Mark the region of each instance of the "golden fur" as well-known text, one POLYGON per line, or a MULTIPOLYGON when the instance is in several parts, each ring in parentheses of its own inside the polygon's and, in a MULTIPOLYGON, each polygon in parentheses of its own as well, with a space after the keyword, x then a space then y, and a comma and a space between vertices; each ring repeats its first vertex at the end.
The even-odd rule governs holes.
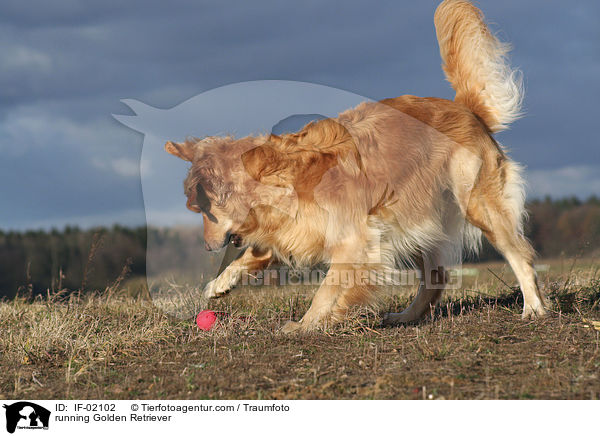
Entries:
POLYGON ((517 117, 521 100, 520 87, 509 67, 504 63, 505 47, 490 34, 478 9, 464 0, 445 0, 436 11, 435 20, 446 75, 457 92, 456 101, 407 95, 374 103, 363 103, 331 119, 310 123, 297 133, 240 138, 214 137, 165 145, 168 152, 193 163, 185 183, 189 209, 203 214, 206 249, 221 248, 233 233, 251 248, 206 287, 206 296, 219 296, 235 285, 243 268, 266 266, 272 258, 296 264, 326 263, 331 267, 301 322, 288 322, 284 331, 307 330, 343 318, 350 306, 368 303, 376 294, 378 286, 366 278, 373 272, 390 270, 400 261, 411 263, 421 269, 422 279, 416 299, 403 313, 385 315, 385 321, 390 324, 418 319, 436 302, 448 280, 444 273, 438 283, 428 277, 460 262, 463 246, 477 252, 482 232, 508 260, 518 278, 524 297, 524 318, 546 313, 533 268, 533 251, 522 231, 524 194, 520 170, 490 135, 517 117), (351 286, 340 286, 339 274, 351 274, 354 278, 351 286))

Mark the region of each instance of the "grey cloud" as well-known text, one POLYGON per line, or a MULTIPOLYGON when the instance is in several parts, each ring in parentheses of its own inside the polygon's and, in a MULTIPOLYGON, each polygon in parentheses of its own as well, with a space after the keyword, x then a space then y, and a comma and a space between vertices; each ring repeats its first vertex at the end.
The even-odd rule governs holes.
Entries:
MULTIPOLYGON (((46 216, 100 216, 117 216, 131 204, 141 205, 139 182, 122 174, 132 174, 127 164, 139 160, 141 137, 110 119, 110 113, 128 113, 120 98, 134 98, 165 109, 210 88, 245 80, 280 79, 316 82, 378 99, 407 93, 450 98, 454 95, 443 78, 432 19, 437 2, 404 1, 292 2, 269 1, 245 2, 73 1, 29 1, 5 0, 0 5, 0 151, 12 150, 3 156, 0 183, 14 188, 2 198, 15 206, 9 217, 0 214, 0 226, 44 222, 46 216), (41 191, 31 190, 26 183, 32 172, 53 174, 60 168, 41 191), (80 200, 89 191, 102 201, 80 200), (29 198, 27 204, 44 205, 44 209, 22 204, 20 198, 29 198), (115 170, 115 162, 121 162, 121 176, 115 170), (49 169, 37 163, 42 158, 49 169), (102 177, 113 177, 107 184, 102 177)), ((600 2, 585 0, 569 5, 557 0, 505 1, 482 0, 478 3, 503 38, 513 43, 513 63, 522 67, 527 84, 526 117, 516 122, 512 130, 498 136, 516 159, 524 162, 531 171, 548 171, 600 162, 600 149, 595 132, 600 83, 597 79, 600 68, 600 2)), ((586 191, 585 179, 569 185, 575 191, 586 191)))
POLYGON ((529 171, 527 175, 529 193, 537 197, 541 197, 550 196, 554 198, 560 197, 571 196, 576 191, 581 198, 585 198, 593 195, 597 196, 600 192, 600 165, 579 165, 577 166, 566 166, 561 168, 529 171))

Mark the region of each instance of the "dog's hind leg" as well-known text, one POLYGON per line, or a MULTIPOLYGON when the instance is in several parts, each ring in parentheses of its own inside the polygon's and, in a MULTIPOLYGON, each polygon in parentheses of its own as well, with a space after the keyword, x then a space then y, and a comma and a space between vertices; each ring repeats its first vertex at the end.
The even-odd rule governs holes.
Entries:
POLYGON ((416 256, 415 262, 419 269, 421 274, 419 286, 416 297, 409 307, 400 313, 389 313, 384 315, 382 325, 391 325, 416 321, 431 311, 439 300, 444 290, 451 286, 460 285, 455 281, 450 281, 450 269, 459 264, 462 259, 464 242, 468 241, 467 246, 473 246, 478 238, 474 238, 465 226, 465 219, 460 207, 453 197, 444 193, 441 199, 440 208, 441 212, 439 228, 443 230, 443 235, 437 235, 435 243, 430 242, 427 248, 421 248, 421 255, 416 256))
POLYGON ((541 293, 538 287, 535 271, 533 266, 534 250, 523 234, 522 229, 523 201, 522 184, 518 170, 512 162, 506 161, 500 169, 506 182, 501 183, 493 179, 493 173, 488 179, 481 182, 484 186, 478 186, 472 191, 467 210, 467 219, 474 225, 480 228, 488 240, 498 249, 508 262, 516 275, 524 298, 523 318, 532 318, 545 315, 546 311, 541 293))
POLYGON ((204 296, 207 298, 215 298, 224 294, 236 285, 241 278, 243 273, 252 270, 257 270, 265 268, 272 260, 272 250, 261 250, 255 247, 248 247, 244 253, 239 258, 235 260, 214 279, 207 284, 204 289, 204 296))
POLYGON ((435 254, 425 254, 420 258, 416 262, 421 273, 419 286, 417 294, 410 306, 400 313, 388 313, 384 314, 382 324, 386 326, 410 322, 418 320, 428 313, 436 304, 439 300, 448 282, 447 263, 443 261, 444 256, 440 254, 440 250, 438 247, 435 254))

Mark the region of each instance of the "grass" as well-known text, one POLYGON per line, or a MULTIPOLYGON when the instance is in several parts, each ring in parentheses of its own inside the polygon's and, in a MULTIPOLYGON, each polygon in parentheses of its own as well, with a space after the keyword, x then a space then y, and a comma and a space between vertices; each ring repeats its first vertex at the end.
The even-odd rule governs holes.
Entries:
MULTIPOLYGON (((556 261, 541 276, 553 312, 548 318, 531 322, 519 319, 522 303, 519 292, 509 286, 515 281, 503 264, 475 265, 480 274, 466 277, 461 290, 451 291, 431 317, 419 323, 391 328, 379 328, 380 313, 362 308, 352 320, 326 330, 304 335, 286 336, 278 331, 288 319, 297 318, 309 307, 312 289, 254 288, 234 290, 228 297, 208 303, 210 308, 228 313, 211 332, 200 332, 191 319, 178 319, 162 311, 143 293, 133 297, 114 288, 104 293, 69 298, 59 294, 31 301, 22 298, 0 302, 0 398, 73 399, 384 399, 597 399, 600 393, 600 332, 592 322, 600 319, 600 284, 593 261, 572 263, 556 261)), ((388 291, 382 305, 387 310, 400 310, 410 302, 410 291, 388 291)))

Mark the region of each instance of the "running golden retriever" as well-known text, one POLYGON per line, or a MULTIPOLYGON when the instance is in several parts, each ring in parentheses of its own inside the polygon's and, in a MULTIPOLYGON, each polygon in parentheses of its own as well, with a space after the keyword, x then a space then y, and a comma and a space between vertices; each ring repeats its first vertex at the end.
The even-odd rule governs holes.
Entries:
POLYGON ((416 264, 421 270, 421 283, 415 300, 404 312, 385 314, 384 323, 391 324, 413 321, 423 316, 438 300, 449 278, 443 269, 459 263, 463 247, 477 252, 482 234, 503 254, 517 276, 524 298, 524 319, 546 314, 533 266, 534 251, 523 234, 524 190, 519 168, 492 136, 519 117, 522 94, 521 78, 506 64, 507 45, 497 40, 486 26, 480 11, 466 0, 444 0, 435 12, 435 23, 445 75, 457 93, 454 101, 406 95, 377 102, 365 102, 335 118, 311 123, 295 134, 255 136, 242 138, 216 137, 165 144, 166 151, 193 164, 184 185, 188 208, 203 215, 204 237, 207 250, 220 249, 232 239, 247 250, 206 287, 205 296, 218 297, 237 283, 243 270, 263 268, 275 259, 301 266, 323 262, 330 267, 303 319, 285 324, 283 331, 308 330, 343 319, 350 307, 371 302, 379 286, 372 274, 391 269, 400 261, 416 264), (341 283, 340 277, 351 272, 353 281, 341 283))

